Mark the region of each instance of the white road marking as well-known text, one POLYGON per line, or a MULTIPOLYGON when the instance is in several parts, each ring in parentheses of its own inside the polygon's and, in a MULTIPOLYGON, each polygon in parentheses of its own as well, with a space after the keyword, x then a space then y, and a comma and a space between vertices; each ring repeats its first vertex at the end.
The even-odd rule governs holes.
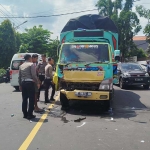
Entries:
POLYGON ((79 126, 76 127, 81 127, 85 125, 87 123, 85 122, 84 122, 79 126))

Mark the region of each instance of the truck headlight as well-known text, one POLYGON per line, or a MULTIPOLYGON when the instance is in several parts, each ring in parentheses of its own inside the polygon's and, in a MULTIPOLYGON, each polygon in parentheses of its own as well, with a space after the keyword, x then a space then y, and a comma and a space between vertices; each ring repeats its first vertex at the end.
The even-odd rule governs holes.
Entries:
POLYGON ((104 80, 100 83, 99 90, 112 90, 113 88, 113 79, 107 79, 105 80, 104 80))
POLYGON ((147 77, 149 77, 149 74, 147 73, 144 75, 147 77))
POLYGON ((123 76, 128 77, 132 76, 128 73, 123 73, 123 76))

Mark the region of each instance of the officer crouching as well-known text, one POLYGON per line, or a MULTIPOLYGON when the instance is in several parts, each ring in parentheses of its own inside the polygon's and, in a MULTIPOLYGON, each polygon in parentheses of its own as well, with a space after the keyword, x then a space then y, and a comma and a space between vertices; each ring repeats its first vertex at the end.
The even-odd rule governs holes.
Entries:
POLYGON ((37 84, 38 86, 38 80, 36 74, 36 70, 33 63, 32 64, 32 59, 31 55, 27 54, 24 56, 25 62, 20 66, 19 71, 19 81, 20 91, 22 91, 22 111, 24 116, 22 117, 24 118, 31 119, 36 117, 37 116, 33 115, 34 106, 35 92, 35 85, 33 84, 37 84), (29 106, 27 111, 28 100, 29 98, 29 106))

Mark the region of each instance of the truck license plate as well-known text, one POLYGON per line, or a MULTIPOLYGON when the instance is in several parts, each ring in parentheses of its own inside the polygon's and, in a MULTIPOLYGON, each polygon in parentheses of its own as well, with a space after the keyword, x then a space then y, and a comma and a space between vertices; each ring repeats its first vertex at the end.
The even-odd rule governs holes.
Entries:
POLYGON ((143 81, 143 78, 135 78, 135 81, 143 81))
POLYGON ((90 92, 75 92, 75 95, 79 97, 88 97, 92 95, 92 93, 90 92))

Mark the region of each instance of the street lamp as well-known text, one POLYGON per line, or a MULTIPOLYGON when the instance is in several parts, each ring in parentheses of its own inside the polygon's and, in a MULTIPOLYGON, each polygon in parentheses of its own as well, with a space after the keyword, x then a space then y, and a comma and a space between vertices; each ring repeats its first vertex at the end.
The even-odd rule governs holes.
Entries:
POLYGON ((14 28, 14 29, 18 29, 19 27, 20 26, 25 23, 27 22, 27 20, 25 21, 19 25, 14 28))

